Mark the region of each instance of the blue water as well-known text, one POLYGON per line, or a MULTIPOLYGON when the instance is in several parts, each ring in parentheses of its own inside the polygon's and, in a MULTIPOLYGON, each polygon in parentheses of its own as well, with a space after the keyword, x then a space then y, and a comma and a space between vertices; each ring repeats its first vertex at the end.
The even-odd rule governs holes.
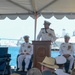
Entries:
MULTIPOLYGON (((11 58, 10 65, 12 66, 16 66, 16 58, 19 52, 19 47, 9 47, 8 49, 8 53, 11 54, 11 58)), ((51 51, 51 57, 55 58, 56 57, 60 54, 59 53, 58 51, 51 51)))
POLYGON ((16 66, 16 60, 17 56, 19 53, 19 47, 9 47, 8 49, 8 53, 11 54, 11 58, 10 65, 12 66, 16 66))

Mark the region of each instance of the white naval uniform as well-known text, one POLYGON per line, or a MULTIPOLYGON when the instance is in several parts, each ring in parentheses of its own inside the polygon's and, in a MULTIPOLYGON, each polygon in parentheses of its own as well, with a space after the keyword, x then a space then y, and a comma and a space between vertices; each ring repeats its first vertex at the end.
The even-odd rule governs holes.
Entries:
POLYGON ((53 29, 49 29, 51 28, 45 30, 45 28, 42 28, 39 33, 37 37, 37 40, 41 40, 40 39, 43 41, 48 41, 49 40, 53 42, 56 40, 56 37, 53 29))
POLYGON ((63 69, 56 69, 55 73, 58 75, 71 75, 69 74, 64 72, 63 69))
POLYGON ((25 58, 25 69, 27 69, 31 58, 31 56, 33 53, 33 48, 32 44, 28 43, 23 43, 20 48, 19 53, 19 54, 24 53, 24 55, 20 55, 18 58, 18 68, 21 68, 22 70, 22 62, 25 58), (28 53, 29 53, 29 55, 25 54, 28 53), (31 46, 30 47, 30 48, 27 47, 31 46), (24 51, 25 49, 25 53, 24 51))
POLYGON ((74 62, 74 57, 73 56, 74 52, 74 48, 72 44, 70 43, 62 43, 60 46, 59 53, 60 51, 60 55, 69 54, 71 56, 67 59, 70 60, 70 64, 69 69, 72 69, 72 66, 74 62))

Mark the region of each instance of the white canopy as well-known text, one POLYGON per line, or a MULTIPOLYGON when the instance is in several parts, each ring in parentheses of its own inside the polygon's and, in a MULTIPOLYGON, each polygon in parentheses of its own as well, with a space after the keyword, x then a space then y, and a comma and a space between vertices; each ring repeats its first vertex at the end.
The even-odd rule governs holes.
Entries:
POLYGON ((30 16, 34 18, 35 18, 35 15, 39 15, 38 16, 42 15, 46 18, 50 18, 50 17, 54 16, 58 19, 62 19, 64 16, 68 16, 66 17, 70 19, 75 19, 75 0, 0 0, 0 19, 4 19, 5 17, 9 17, 11 19, 16 19, 18 15, 21 19, 27 19, 28 16, 30 16))
POLYGON ((26 19, 30 16, 35 19, 35 24, 34 35, 34 39, 36 39, 36 28, 37 24, 36 26, 37 22, 37 18, 42 15, 46 18, 51 18, 53 16, 58 19, 61 19, 65 16, 70 19, 75 19, 75 0, 0 0, 0 19, 5 19, 7 17, 11 19, 16 19, 18 17, 22 19, 26 19))

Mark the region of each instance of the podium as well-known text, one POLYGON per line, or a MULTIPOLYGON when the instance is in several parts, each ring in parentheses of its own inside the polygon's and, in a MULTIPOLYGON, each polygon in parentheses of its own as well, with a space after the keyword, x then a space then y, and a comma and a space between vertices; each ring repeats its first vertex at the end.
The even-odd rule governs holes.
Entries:
POLYGON ((42 62, 46 55, 47 56, 51 56, 51 41, 32 41, 33 47, 33 67, 35 67, 41 70, 41 65, 37 62, 42 62))

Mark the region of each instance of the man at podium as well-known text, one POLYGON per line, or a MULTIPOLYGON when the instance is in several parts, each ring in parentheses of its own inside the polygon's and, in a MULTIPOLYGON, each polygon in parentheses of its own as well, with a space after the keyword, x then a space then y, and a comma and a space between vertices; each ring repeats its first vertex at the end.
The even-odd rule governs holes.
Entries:
POLYGON ((40 39, 43 41, 49 41, 54 42, 56 39, 55 33, 53 29, 49 28, 49 27, 51 23, 47 21, 44 21, 44 28, 41 28, 41 29, 37 37, 37 40, 41 40, 40 39))

